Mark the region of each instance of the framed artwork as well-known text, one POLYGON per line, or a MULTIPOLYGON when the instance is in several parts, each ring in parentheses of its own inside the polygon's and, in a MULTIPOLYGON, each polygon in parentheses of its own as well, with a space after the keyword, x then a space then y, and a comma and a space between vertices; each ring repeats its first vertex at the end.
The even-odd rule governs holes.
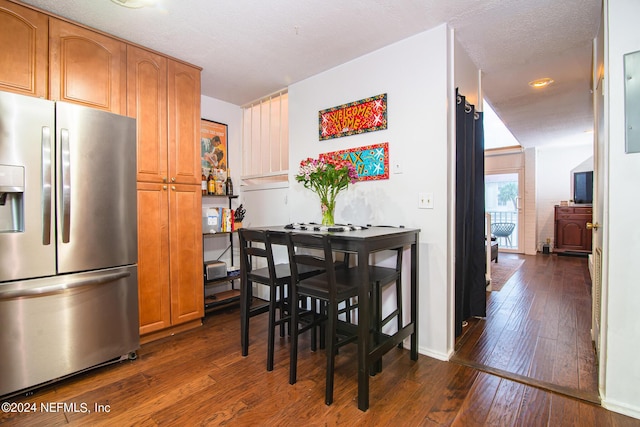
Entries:
POLYGON ((208 169, 219 169, 226 172, 228 164, 228 128, 226 124, 221 123, 204 119, 201 119, 201 168, 208 169))
POLYGON ((319 139, 324 140, 368 132, 387 129, 387 94, 385 93, 350 103, 319 111, 319 139))
POLYGON ((356 169, 360 181, 389 179, 389 165, 388 142, 326 153, 330 155, 337 155, 343 159, 351 162, 356 169))

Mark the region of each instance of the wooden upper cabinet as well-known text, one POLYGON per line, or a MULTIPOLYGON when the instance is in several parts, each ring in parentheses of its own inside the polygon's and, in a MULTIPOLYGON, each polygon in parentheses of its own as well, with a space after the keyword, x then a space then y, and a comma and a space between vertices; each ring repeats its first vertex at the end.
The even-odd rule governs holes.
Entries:
POLYGON ((48 96, 47 86, 48 72, 48 16, 28 8, 4 0, 0 0, 0 50, 2 59, 0 63, 0 90, 7 91, 44 98, 48 96))
POLYGON ((119 114, 126 114, 126 43, 58 19, 50 18, 49 23, 50 98, 50 99, 70 102, 119 114))
POLYGON ((164 182, 168 181, 167 146, 167 58, 146 50, 132 46, 127 46, 127 115, 137 119, 137 180, 147 182, 164 182))
POLYGON ((168 132, 169 178, 171 182, 187 184, 201 184, 200 137, 200 69, 169 59, 168 66, 168 132))

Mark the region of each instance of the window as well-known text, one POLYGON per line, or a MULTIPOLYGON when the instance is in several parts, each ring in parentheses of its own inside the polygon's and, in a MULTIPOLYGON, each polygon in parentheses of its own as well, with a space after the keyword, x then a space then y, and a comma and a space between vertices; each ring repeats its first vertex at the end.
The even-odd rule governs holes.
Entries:
POLYGON ((288 94, 286 90, 282 90, 264 98, 243 106, 242 164, 242 184, 250 187, 277 186, 287 185, 288 181, 288 94))

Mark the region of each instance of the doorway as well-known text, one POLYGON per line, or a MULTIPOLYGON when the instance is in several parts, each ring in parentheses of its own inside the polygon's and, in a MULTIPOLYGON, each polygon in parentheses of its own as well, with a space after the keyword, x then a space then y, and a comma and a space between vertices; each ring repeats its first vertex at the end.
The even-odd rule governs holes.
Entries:
POLYGON ((491 234, 496 237, 500 251, 518 253, 523 253, 523 244, 521 236, 523 236, 523 213, 522 204, 523 174, 521 170, 494 172, 487 171, 485 175, 485 212, 491 216, 491 234))

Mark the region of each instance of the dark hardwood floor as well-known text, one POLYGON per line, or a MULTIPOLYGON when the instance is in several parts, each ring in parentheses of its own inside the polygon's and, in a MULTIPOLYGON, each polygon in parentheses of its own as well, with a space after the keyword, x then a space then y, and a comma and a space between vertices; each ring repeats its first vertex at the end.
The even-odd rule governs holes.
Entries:
POLYGON ((472 319, 456 344, 456 353, 452 361, 585 400, 598 403, 597 362, 590 335, 591 321, 591 285, 586 258, 565 256, 501 254, 500 259, 517 258, 526 260, 499 292, 488 293, 486 320, 472 319))
MULTIPOLYGON (((0 413, 0 424, 27 426, 88 425, 123 426, 183 426, 206 425, 255 426, 322 426, 326 425, 399 426, 485 426, 640 426, 640 421, 604 409, 596 404, 573 398, 456 363, 444 362, 420 355, 417 362, 410 361, 408 350, 395 348, 383 357, 383 372, 371 378, 370 409, 364 413, 357 408, 356 346, 349 345, 342 348, 336 360, 334 403, 330 407, 324 404, 325 357, 322 351, 310 352, 308 341, 301 340, 297 385, 288 385, 288 339, 276 339, 276 364, 273 372, 266 372, 266 315, 251 318, 250 356, 242 357, 240 353, 239 310, 235 308, 207 316, 201 328, 141 346, 137 360, 122 362, 85 373, 46 387, 29 396, 17 398, 12 401, 36 410, 30 413, 0 413), (40 403, 59 410, 45 413, 40 403), (102 412, 95 411, 96 405, 101 405, 102 412)), ((547 311, 555 311, 564 325, 573 316, 564 305, 553 308, 548 294, 545 300, 533 303, 528 311, 538 313, 538 321, 518 319, 516 315, 499 314, 506 304, 491 303, 495 318, 509 326, 505 331, 517 331, 524 322, 528 329, 547 330, 538 348, 528 349, 539 361, 534 370, 524 356, 514 357, 523 345, 520 340, 508 340, 506 336, 495 344, 509 348, 500 358, 503 367, 517 367, 518 372, 539 371, 538 364, 558 366, 551 373, 580 369, 580 362, 554 356, 567 339, 559 324, 555 329, 544 325, 542 319, 547 311)), ((579 270, 579 265, 570 260, 566 268, 555 267, 550 275, 546 270, 551 264, 535 264, 533 276, 548 277, 557 287, 568 270, 579 270)), ((522 290, 513 295, 517 299, 536 299, 522 290)), ((505 299, 508 291, 492 300, 505 299)))

